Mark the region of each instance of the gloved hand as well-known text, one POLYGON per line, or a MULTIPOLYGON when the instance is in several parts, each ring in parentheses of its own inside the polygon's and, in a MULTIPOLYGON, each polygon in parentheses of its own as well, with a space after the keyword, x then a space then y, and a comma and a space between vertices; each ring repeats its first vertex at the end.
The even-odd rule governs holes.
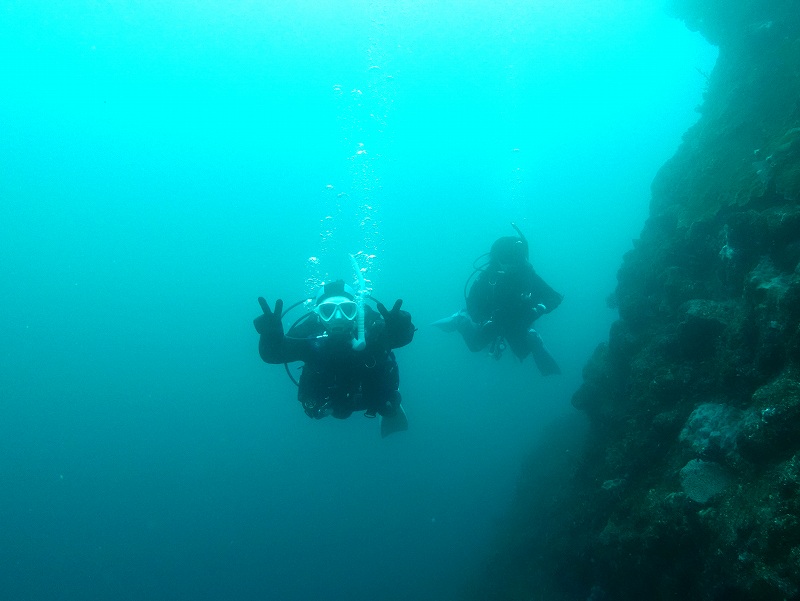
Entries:
POLYGON ((532 309, 533 314, 533 318, 534 320, 539 318, 539 317, 547 312, 547 310, 546 306, 540 303, 540 304, 535 305, 532 309))
POLYGON ((411 321, 411 315, 405 311, 401 311, 402 300, 398 299, 394 304, 390 312, 381 302, 376 303, 377 307, 385 322, 386 328, 390 335, 401 335, 407 331, 414 331, 411 321))
POLYGON ((263 297, 259 297, 258 302, 262 309, 263 314, 254 319, 253 323, 257 332, 262 335, 267 334, 275 336, 283 336, 283 328, 281 319, 282 315, 283 302, 280 298, 276 300, 274 311, 270 309, 269 305, 263 297))

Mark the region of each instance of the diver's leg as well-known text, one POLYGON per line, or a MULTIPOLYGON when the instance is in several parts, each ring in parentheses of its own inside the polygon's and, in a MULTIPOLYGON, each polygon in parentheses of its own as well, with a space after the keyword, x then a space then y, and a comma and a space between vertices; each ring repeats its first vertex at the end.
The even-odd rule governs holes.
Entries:
POLYGON ((399 370, 393 352, 389 354, 378 379, 374 381, 373 389, 379 402, 377 404, 377 413, 381 415, 380 424, 381 437, 385 437, 395 432, 403 431, 408 429, 408 421, 401 405, 402 398, 398 388, 400 383, 399 370))
POLYGON ((561 374, 560 368, 550 353, 546 348, 540 335, 534 329, 530 329, 527 338, 531 354, 538 369, 543 376, 561 374))
POLYGON ((468 349, 473 352, 477 352, 482 350, 497 337, 494 324, 490 321, 485 322, 480 324, 473 321, 469 315, 464 309, 448 317, 432 323, 447 333, 458 331, 462 336, 468 349))
POLYGON ((383 416, 395 412, 391 406, 395 394, 399 395, 397 391, 399 387, 399 369, 394 354, 390 352, 383 360, 376 361, 375 365, 363 371, 361 387, 366 418, 374 418, 378 414, 383 416))
POLYGON ((401 396, 398 390, 393 390, 382 398, 377 412, 384 417, 391 417, 396 413, 400 406, 401 400, 401 396))
POLYGON ((327 387, 321 378, 320 374, 304 364, 299 381, 298 394, 298 400, 301 404, 306 414, 310 417, 316 419, 320 419, 331 414, 330 399, 327 393, 327 387))
POLYGON ((365 409, 364 416, 368 418, 375 418, 380 410, 381 402, 377 394, 373 391, 365 390, 363 398, 364 407, 365 409))
POLYGON ((469 319, 458 329, 462 336, 468 349, 473 352, 479 352, 492 342, 495 341, 500 334, 494 322, 489 321, 479 324, 469 319))
POLYGON ((451 333, 459 330, 464 320, 470 320, 465 310, 461 310, 450 316, 436 321, 431 324, 439 328, 445 332, 451 333))
POLYGON ((401 404, 401 394, 395 389, 381 411, 381 421, 380 426, 382 439, 393 433, 408 430, 408 420, 401 404))

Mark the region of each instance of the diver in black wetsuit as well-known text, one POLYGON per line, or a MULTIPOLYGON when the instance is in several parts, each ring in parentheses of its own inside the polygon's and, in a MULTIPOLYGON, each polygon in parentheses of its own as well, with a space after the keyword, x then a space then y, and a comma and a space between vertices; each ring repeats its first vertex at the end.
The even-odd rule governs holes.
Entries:
POLYGON ((556 309, 563 300, 563 296, 550 287, 534 270, 528 259, 528 242, 517 227, 518 236, 508 236, 497 239, 491 247, 488 264, 477 270, 478 276, 466 296, 466 309, 433 323, 446 332, 460 331, 469 350, 476 352, 488 347, 495 358, 499 358, 506 343, 520 360, 531 354, 541 374, 550 375, 561 373, 559 366, 544 345, 541 337, 532 326, 536 319, 556 309))
POLYGON ((409 313, 401 310, 402 300, 397 300, 391 310, 376 302, 378 312, 365 304, 364 300, 340 279, 324 285, 314 300, 314 310, 299 320, 284 334, 282 319, 283 301, 277 300, 273 311, 264 298, 257 299, 264 313, 254 320, 255 328, 260 335, 259 354, 266 363, 277 364, 298 361, 304 362, 298 385, 298 398, 308 416, 317 419, 330 415, 344 419, 356 411, 364 411, 367 418, 381 414, 381 436, 407 429, 408 424, 401 402, 398 365, 392 350, 411 343, 415 330, 409 313))

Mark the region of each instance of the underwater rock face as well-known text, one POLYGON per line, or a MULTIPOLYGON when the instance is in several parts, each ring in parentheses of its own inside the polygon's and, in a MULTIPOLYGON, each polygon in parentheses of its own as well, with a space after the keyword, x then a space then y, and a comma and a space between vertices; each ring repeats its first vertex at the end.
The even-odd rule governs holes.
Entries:
POLYGON ((800 382, 793 377, 781 377, 760 388, 753 394, 751 407, 738 436, 737 444, 743 456, 757 463, 762 463, 778 460, 792 455, 798 448, 798 430, 800 426, 800 382))
POLYGON ((681 487, 689 499, 701 504, 705 504, 716 496, 724 492, 730 483, 730 479, 723 467, 714 462, 692 459, 680 471, 681 487))
POLYGON ((713 457, 728 458, 737 451, 737 437, 741 429, 741 411, 728 405, 715 403, 705 403, 698 406, 690 415, 680 433, 679 440, 690 445, 691 450, 699 457, 713 457))
POLYGON ((536 531, 536 537, 495 556, 494 565, 503 564, 502 578, 490 578, 477 599, 613 600, 619 601, 649 599, 760 600, 800 599, 800 6, 796 0, 670 0, 672 13, 720 47, 719 61, 710 77, 699 121, 685 134, 683 144, 654 178, 649 217, 635 246, 623 259, 613 300, 620 317, 584 368, 584 381, 572 401, 590 420, 586 449, 567 475, 543 527, 540 517, 516 508, 509 532, 536 531))

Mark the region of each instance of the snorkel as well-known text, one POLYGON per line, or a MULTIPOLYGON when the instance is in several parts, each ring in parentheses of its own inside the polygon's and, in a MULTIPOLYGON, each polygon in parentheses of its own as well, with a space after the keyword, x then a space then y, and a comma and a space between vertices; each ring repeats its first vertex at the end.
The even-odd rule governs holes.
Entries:
POLYGON ((364 298, 367 293, 365 280, 354 256, 351 253, 350 257, 358 282, 358 291, 355 300, 358 306, 357 315, 357 335, 352 344, 353 349, 357 351, 363 350, 366 346, 365 335, 365 321, 364 298))
POLYGON ((522 242, 525 246, 525 258, 528 259, 528 251, 530 247, 528 244, 528 240, 522 232, 522 230, 517 227, 517 224, 512 221, 511 225, 517 232, 522 242))

